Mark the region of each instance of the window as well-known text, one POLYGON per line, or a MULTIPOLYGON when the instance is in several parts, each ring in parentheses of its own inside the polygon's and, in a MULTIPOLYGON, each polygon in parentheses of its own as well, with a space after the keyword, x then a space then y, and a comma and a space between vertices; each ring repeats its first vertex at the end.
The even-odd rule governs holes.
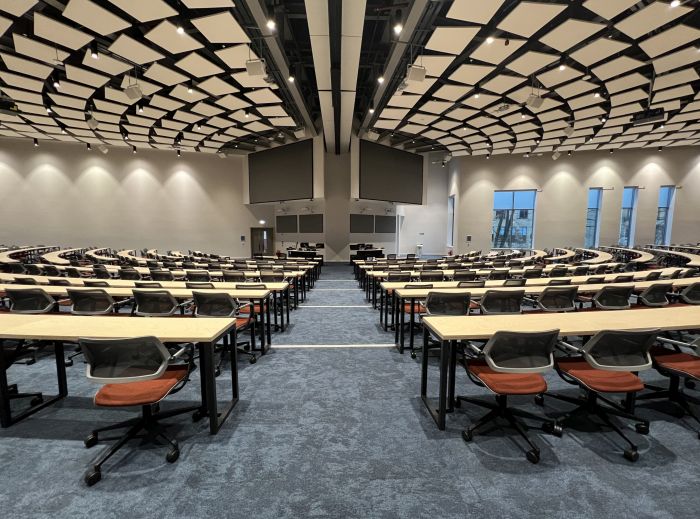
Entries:
POLYGON ((601 214, 602 188, 590 188, 588 195, 588 204, 587 208, 586 221, 584 245, 585 248, 594 248, 598 246, 599 240, 600 217, 601 214))
POLYGON ((661 186, 659 192, 658 208, 657 212, 655 232, 655 244, 660 245, 669 245, 671 238, 671 227, 673 215, 673 205, 675 194, 675 186, 661 186))
POLYGON ((623 192, 620 224, 619 245, 626 247, 632 246, 634 241, 634 236, 638 190, 638 186, 629 186, 624 188, 623 192))
POLYGON ((532 248, 534 229, 534 214, 536 190, 522 190, 518 191, 494 191, 494 207, 492 227, 492 248, 532 248))
POLYGON ((447 247, 454 247, 454 229, 455 207, 455 195, 448 196, 447 215, 447 247))

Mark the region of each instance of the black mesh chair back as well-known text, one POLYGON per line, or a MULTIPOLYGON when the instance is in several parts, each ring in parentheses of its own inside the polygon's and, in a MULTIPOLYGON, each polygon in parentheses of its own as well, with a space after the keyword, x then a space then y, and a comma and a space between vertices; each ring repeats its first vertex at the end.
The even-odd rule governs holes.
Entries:
POLYGON ((141 280, 141 275, 138 271, 133 268, 119 268, 119 275, 120 279, 129 280, 141 280))
POLYGON ((649 354, 649 350, 655 342, 660 330, 653 330, 628 331, 612 330, 604 330, 599 332, 594 336, 583 346, 584 356, 588 363, 595 368, 610 371, 631 371, 635 372, 648 369, 653 365, 649 354))
POLYGON ((162 288, 162 284, 160 282, 148 281, 137 281, 133 284, 137 287, 142 288, 162 288))
POLYGON ((151 270, 150 274, 152 281, 171 281, 175 279, 171 271, 165 270, 151 270))
POLYGON ((246 284, 237 284, 235 287, 236 290, 265 290, 267 289, 265 284, 259 283, 250 283, 246 284))
POLYGON ((172 269, 176 268, 177 264, 173 261, 163 261, 163 268, 168 269, 172 269))
POLYGON ((617 283, 626 283, 633 282, 634 280, 634 276, 630 274, 625 274, 621 275, 617 275, 612 282, 617 283))
POLYGON ((428 293, 425 305, 428 315, 459 316, 467 315, 469 311, 471 297, 469 293, 442 292, 436 291, 432 291, 428 293))
POLYGON ((509 271, 507 270, 492 270, 488 276, 489 281, 490 280, 506 280, 508 277, 509 271))
POLYGON ((134 314, 141 316, 168 316, 172 315, 177 311, 178 305, 174 297, 167 290, 140 290, 134 289, 133 292, 135 300, 134 314))
POLYGON ((43 275, 43 270, 39 265, 33 264, 26 264, 25 267, 26 274, 31 275, 43 275))
POLYGON ((195 303, 195 316, 200 317, 225 317, 229 318, 235 316, 238 306, 236 300, 227 293, 219 292, 203 292, 193 291, 192 293, 195 303))
POLYGON ((149 268, 151 268, 155 269, 159 268, 159 264, 158 261, 154 260, 147 260, 146 262, 146 266, 149 268))
POLYGON ((261 271, 260 276, 261 281, 266 282, 284 282, 285 277, 283 272, 267 271, 261 271))
POLYGON ((483 280, 473 280, 469 281, 462 281, 458 282, 458 288, 481 288, 485 287, 485 281, 483 280))
POLYGON ((555 266, 557 267, 553 267, 549 273, 549 277, 563 277, 568 275, 568 269, 567 267, 555 266))
POLYGON ((601 284, 605 283, 605 277, 603 276, 591 276, 587 279, 585 284, 601 284))
POLYGON ((80 272, 77 268, 73 267, 66 267, 65 270, 66 276, 69 277, 77 278, 81 277, 81 273, 80 272))
POLYGON ((246 280, 245 272, 239 271, 227 270, 223 270, 223 278, 225 282, 241 282, 246 280))
POLYGON ((480 301, 480 307, 483 314, 517 314, 521 313, 521 307, 525 294, 525 290, 487 290, 480 301))
POLYGON ((553 353, 560 330, 550 330, 534 332, 499 331, 490 338, 483 350, 486 362, 493 371, 507 373, 541 373, 553 368, 553 353))
POLYGON ((695 268, 689 268, 679 277, 685 278, 689 278, 697 276, 699 271, 695 268))
POLYGON ((528 281, 524 278, 518 278, 516 279, 506 279, 503 284, 504 287, 521 287, 526 285, 526 281, 528 281))
POLYGON ((656 270, 654 271, 650 271, 643 280, 647 281, 652 281, 660 279, 661 273, 661 271, 656 270))
POLYGON ((186 261, 182 263, 182 268, 185 269, 195 269, 197 268, 195 264, 195 263, 187 261, 186 261))
POLYGON ((673 283, 655 283, 648 287, 639 295, 638 300, 646 306, 653 307, 659 307, 668 305, 669 301, 666 294, 673 290, 673 283))
POLYGON ((542 292, 537 300, 538 307, 547 312, 563 312, 575 310, 575 303, 578 291, 578 286, 574 285, 572 286, 547 286, 542 292))
POLYGON ((86 374, 88 379, 104 384, 113 383, 126 383, 150 380, 160 378, 167 368, 170 358, 170 354, 166 347, 155 337, 138 337, 121 339, 92 339, 80 338, 78 342, 86 360, 87 366, 86 374))
POLYGON ((37 285, 39 284, 36 279, 29 277, 25 277, 27 278, 14 278, 14 282, 15 284, 28 285, 37 285))
POLYGON ((672 279, 678 279, 680 276, 682 272, 682 269, 676 269, 673 273, 669 275, 669 278, 672 279))
POLYGON ((15 313, 34 314, 41 314, 50 312, 55 308, 56 304, 55 300, 42 289, 38 288, 15 289, 7 288, 5 292, 10 301, 10 311, 15 313))
POLYGON ((186 281, 203 282, 207 282, 211 281, 211 277, 209 272, 205 270, 188 270, 186 273, 186 281))
POLYGON ((560 286, 571 285, 572 281, 570 278, 553 278, 548 281, 547 285, 550 286, 560 286))
POLYGON ((697 282, 690 285, 683 289, 680 293, 680 299, 687 304, 700 305, 700 282, 697 282))
POLYGON ((542 277, 543 269, 541 268, 533 268, 531 269, 525 269, 523 273, 523 277, 526 279, 538 278, 542 277))
POLYGON ((186 288, 195 290, 196 289, 214 289, 215 287, 213 283, 209 282, 186 282, 185 284, 186 288))
POLYGON ((387 280, 389 282, 406 282, 411 280, 411 271, 407 272, 394 272, 388 273, 387 280))
POLYGON ((49 281, 49 285, 56 286, 71 286, 71 284, 70 280, 66 279, 50 279, 49 281))
POLYGON ((89 287, 108 287, 110 286, 108 282, 104 281, 85 280, 84 282, 84 286, 89 287))
POLYGON ((431 289, 433 288, 433 284, 420 283, 416 283, 410 284, 411 283, 404 285, 404 289, 431 289))
POLYGON ((83 289, 79 290, 73 289, 68 289, 67 294, 72 303, 72 308, 71 313, 75 315, 100 315, 112 313, 114 308, 114 299, 103 289, 83 289))
POLYGON ((110 274, 106 267, 104 265, 98 264, 93 266, 93 273, 96 278, 101 279, 107 279, 111 278, 110 274))
POLYGON ((397 259, 397 255, 395 254, 388 254, 387 256, 387 260, 395 260, 397 259))
POLYGON ((425 271, 419 273, 419 277, 420 281, 444 281, 444 275, 442 271, 425 271))
POLYGON ((9 273, 18 274, 23 274, 27 273, 25 268, 22 264, 18 263, 9 263, 5 265, 9 273))
POLYGON ((587 275, 589 271, 589 267, 584 265, 580 265, 582 266, 577 266, 574 270, 572 274, 574 276, 582 276, 587 275))
POLYGON ((58 277, 56 276, 61 276, 61 273, 57 267, 52 265, 45 265, 43 268, 43 275, 47 276, 58 277))
POLYGON ((630 298, 633 292, 634 287, 630 285, 622 286, 609 285, 604 287, 593 296, 593 301, 596 307, 605 310, 615 310, 630 309, 630 298))
POLYGON ((594 269, 593 274, 605 274, 607 270, 608 267, 606 265, 602 264, 600 265, 599 265, 594 269))
POLYGON ((410 253, 406 255, 406 259, 414 259, 416 258, 416 254, 414 254, 410 253))
POLYGON ((454 270, 453 280, 458 281, 470 281, 475 280, 477 276, 477 272, 472 270, 464 269, 454 270))

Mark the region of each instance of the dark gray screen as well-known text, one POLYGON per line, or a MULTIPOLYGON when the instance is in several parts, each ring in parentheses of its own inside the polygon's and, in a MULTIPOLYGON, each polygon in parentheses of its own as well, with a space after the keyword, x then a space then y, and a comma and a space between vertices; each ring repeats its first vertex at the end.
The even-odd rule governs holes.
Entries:
POLYGON ((378 233, 392 233, 392 234, 396 232, 396 216, 384 216, 376 215, 375 218, 375 232, 378 233))
POLYGON ((350 233, 374 233, 374 215, 354 214, 350 214, 350 233))
POLYGON ((323 233, 323 214, 311 214, 307 215, 299 215, 299 233, 323 233))
POLYGON ((276 233, 298 233, 297 219, 297 215, 285 215, 283 216, 276 216, 276 233))
POLYGON ((299 142, 251 154, 248 156, 249 164, 249 191, 251 203, 305 199, 313 199, 313 149, 312 138, 299 142))
POLYGON ((359 193, 361 198, 366 199, 390 201, 414 204, 422 204, 423 182, 423 157, 419 155, 381 145, 370 141, 360 140, 360 146, 359 193))

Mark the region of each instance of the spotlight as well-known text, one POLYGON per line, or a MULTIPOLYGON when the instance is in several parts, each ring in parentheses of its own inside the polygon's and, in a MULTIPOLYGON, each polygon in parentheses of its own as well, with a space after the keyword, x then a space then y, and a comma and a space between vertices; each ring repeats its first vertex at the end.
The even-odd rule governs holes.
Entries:
POLYGON ((90 129, 94 131, 95 130, 96 130, 99 125, 99 123, 94 117, 91 113, 88 119, 87 118, 87 123, 90 129))
POLYGON ((486 42, 488 44, 490 44, 494 42, 494 38, 492 36, 488 36, 490 37, 487 37, 486 42))
POLYGON ((132 153, 135 154, 137 153, 137 149, 134 145, 132 148, 132 153))
POLYGON ((594 94, 594 98, 600 98, 600 94, 599 92, 595 92, 594 94))
POLYGON ((244 110, 244 116, 247 120, 248 119, 250 118, 250 114, 249 114, 248 110, 244 110))
POLYGON ((486 159, 489 160, 491 155, 490 154, 490 153, 486 155, 486 159))
POLYGON ((188 87, 187 90, 188 94, 192 94, 193 93, 193 89, 192 84, 191 82, 189 85, 188 83, 188 87))
POLYGON ((479 90, 477 89, 475 89, 474 96, 472 96, 476 99, 478 99, 480 97, 479 90))
POLYGON ((555 151, 552 156, 552 160, 555 161, 561 156, 561 153, 559 151, 555 151))
POLYGON ((566 67, 563 63, 561 64, 560 64, 558 68, 559 68, 559 71, 563 71, 567 68, 566 67))
POLYGON ((143 107, 140 105, 137 106, 138 113, 143 113, 143 107))
POLYGON ((90 47, 90 51, 92 59, 98 59, 99 57, 97 46, 94 42, 90 47))
POLYGON ((52 110, 50 106, 47 106, 46 109, 47 113, 52 113, 52 110))
POLYGON ((269 30, 274 31, 276 28, 276 23, 274 19, 268 19, 266 25, 269 30))
POLYGON ((67 133, 64 127, 61 127, 61 133, 65 135, 66 133, 67 135, 67 133))
POLYGON ((403 27, 401 23, 398 23, 394 25, 393 30, 395 35, 400 35, 403 29, 403 27))
POLYGON ((179 150, 177 150, 177 156, 180 157, 181 157, 181 151, 179 150))
POLYGON ((201 124, 199 123, 197 123, 196 128, 197 130, 201 130, 201 124))
POLYGON ((39 145, 38 139, 36 138, 34 138, 33 141, 34 147, 38 147, 39 145))
POLYGON ((673 8, 678 7, 680 4, 681 3, 680 0, 672 0, 670 4, 670 7, 673 8))
POLYGON ((567 153, 567 156, 571 156, 572 154, 571 150, 570 149, 567 153))
POLYGON ((176 30, 178 34, 183 35, 185 32, 184 28, 180 25, 178 25, 176 30))
POLYGON ((88 151, 91 151, 92 150, 91 145, 92 144, 88 143, 86 145, 88 151))
POLYGON ((402 11, 399 9, 395 11, 394 18, 394 22, 393 31, 396 36, 400 35, 403 29, 402 20, 402 11))
POLYGON ((59 89, 60 89, 60 82, 58 78, 54 80, 53 83, 54 88, 59 89))
POLYGON ((296 78, 292 75, 291 74, 288 78, 288 82, 293 83, 294 83, 295 79, 296 78))
POLYGON ((610 149, 609 153, 612 155, 614 152, 614 150, 612 149, 610 149))
POLYGON ((521 119, 525 119, 526 118, 526 114, 524 113, 521 114, 521 119))
POLYGON ((374 104, 371 104, 369 109, 369 113, 372 114, 374 114, 375 113, 375 109, 373 105, 374 104))
POLYGON ((379 84, 383 84, 384 82, 384 78, 383 76, 379 76, 377 79, 377 80, 379 84))
POLYGON ((528 158, 530 157, 529 153, 525 153, 524 158, 528 158))

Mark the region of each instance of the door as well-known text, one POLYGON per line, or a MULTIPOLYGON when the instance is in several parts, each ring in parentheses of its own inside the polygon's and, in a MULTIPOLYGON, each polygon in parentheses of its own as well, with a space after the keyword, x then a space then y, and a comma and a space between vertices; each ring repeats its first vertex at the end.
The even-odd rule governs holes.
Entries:
POLYGON ((259 255, 268 256, 274 255, 274 245, 273 228, 265 227, 257 227, 255 228, 251 228, 251 256, 259 255))

